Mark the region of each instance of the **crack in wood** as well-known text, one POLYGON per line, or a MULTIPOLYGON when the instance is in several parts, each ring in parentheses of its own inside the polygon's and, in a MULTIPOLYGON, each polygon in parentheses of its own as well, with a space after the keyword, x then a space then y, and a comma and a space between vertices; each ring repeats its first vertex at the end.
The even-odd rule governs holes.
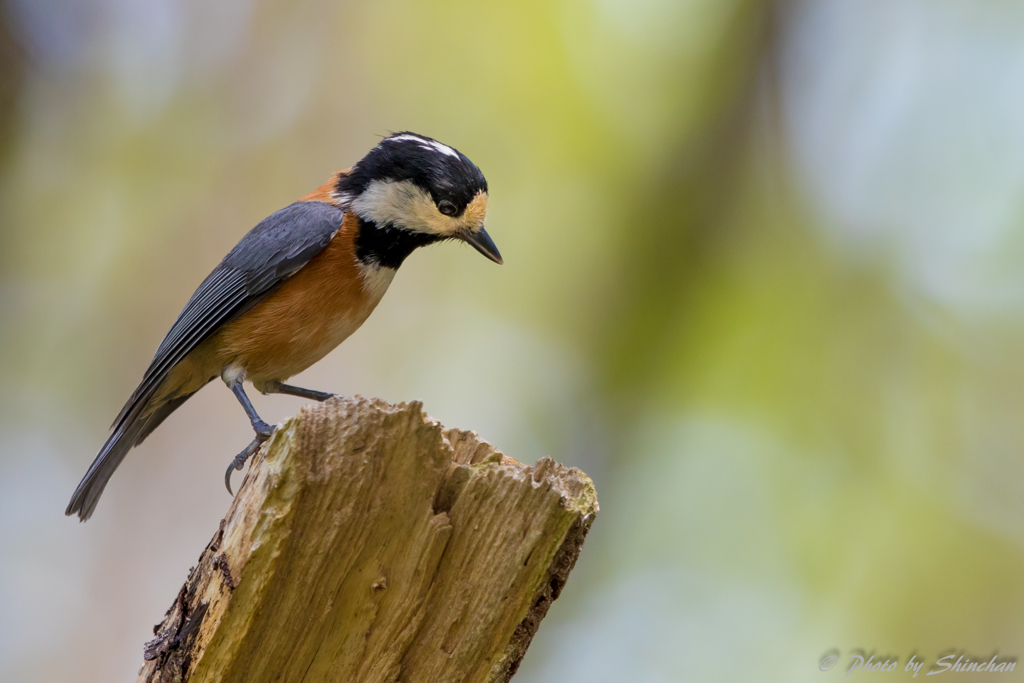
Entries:
POLYGON ((139 681, 162 683, 201 681, 260 683, 282 680, 379 682, 424 681, 505 682, 514 675, 540 623, 566 582, 599 507, 591 480, 583 473, 543 457, 533 468, 502 455, 474 433, 442 427, 423 413, 420 403, 396 405, 355 397, 309 406, 284 424, 255 457, 237 497, 146 648, 139 681))

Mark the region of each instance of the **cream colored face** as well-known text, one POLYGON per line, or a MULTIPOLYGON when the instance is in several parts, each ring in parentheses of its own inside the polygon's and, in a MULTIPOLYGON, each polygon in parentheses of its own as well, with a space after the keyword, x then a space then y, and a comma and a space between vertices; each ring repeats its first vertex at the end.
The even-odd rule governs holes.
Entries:
POLYGON ((359 216, 380 226, 390 225, 446 237, 466 233, 479 232, 485 225, 487 209, 487 194, 481 190, 458 216, 447 216, 441 213, 429 194, 410 181, 376 180, 371 182, 363 192, 351 202, 350 208, 359 216))

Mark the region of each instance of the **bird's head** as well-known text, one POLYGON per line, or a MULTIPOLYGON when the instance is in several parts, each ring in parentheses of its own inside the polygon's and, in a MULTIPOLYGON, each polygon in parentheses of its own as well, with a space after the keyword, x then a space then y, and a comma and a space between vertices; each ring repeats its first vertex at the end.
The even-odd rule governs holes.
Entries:
POLYGON ((339 176, 336 191, 337 200, 382 234, 376 239, 392 239, 403 244, 417 246, 447 239, 457 239, 467 242, 492 261, 501 264, 502 260, 497 248, 485 229, 488 197, 487 182, 479 168, 460 152, 431 138, 409 132, 400 132, 385 138, 348 172, 339 176))

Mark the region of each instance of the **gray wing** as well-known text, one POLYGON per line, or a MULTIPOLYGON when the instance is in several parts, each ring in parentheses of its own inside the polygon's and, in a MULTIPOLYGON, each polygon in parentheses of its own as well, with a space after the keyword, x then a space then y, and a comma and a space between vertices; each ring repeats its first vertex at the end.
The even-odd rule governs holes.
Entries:
POLYGON ((186 305, 160 345, 139 386, 114 422, 114 428, 131 412, 134 403, 155 390, 173 367, 220 327, 238 317, 264 298, 279 284, 302 268, 308 261, 325 248, 340 228, 344 213, 340 207, 324 202, 296 202, 269 216, 248 232, 202 283, 186 305))
POLYGON ((220 327, 238 317, 272 292, 276 286, 298 271, 328 245, 341 226, 344 212, 341 208, 324 202, 297 202, 268 217, 249 232, 202 283, 182 311, 159 347, 141 382, 112 425, 112 431, 74 493, 64 514, 77 514, 83 522, 90 517, 108 480, 130 449, 139 443, 189 396, 178 397, 160 406, 149 406, 151 399, 172 368, 220 327))

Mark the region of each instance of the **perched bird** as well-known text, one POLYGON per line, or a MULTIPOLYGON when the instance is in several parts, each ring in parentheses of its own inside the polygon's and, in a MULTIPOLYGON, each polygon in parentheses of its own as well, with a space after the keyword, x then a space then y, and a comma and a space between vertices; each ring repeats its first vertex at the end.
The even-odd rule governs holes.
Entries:
POLYGON ((142 380, 113 423, 111 433, 71 498, 65 514, 89 519, 109 479, 130 449, 140 443, 167 417, 206 384, 220 376, 242 405, 257 436, 234 460, 224 476, 230 492, 230 477, 271 435, 274 429, 259 417, 242 387, 246 379, 261 393, 281 393, 322 401, 333 394, 287 385, 283 381, 316 363, 359 328, 378 304, 405 258, 418 247, 451 239, 467 242, 492 261, 502 264, 498 250, 484 228, 488 201, 487 183, 481 171, 462 153, 429 137, 402 131, 386 138, 350 169, 338 172, 325 185, 260 222, 228 254, 197 289, 161 343, 142 380))

